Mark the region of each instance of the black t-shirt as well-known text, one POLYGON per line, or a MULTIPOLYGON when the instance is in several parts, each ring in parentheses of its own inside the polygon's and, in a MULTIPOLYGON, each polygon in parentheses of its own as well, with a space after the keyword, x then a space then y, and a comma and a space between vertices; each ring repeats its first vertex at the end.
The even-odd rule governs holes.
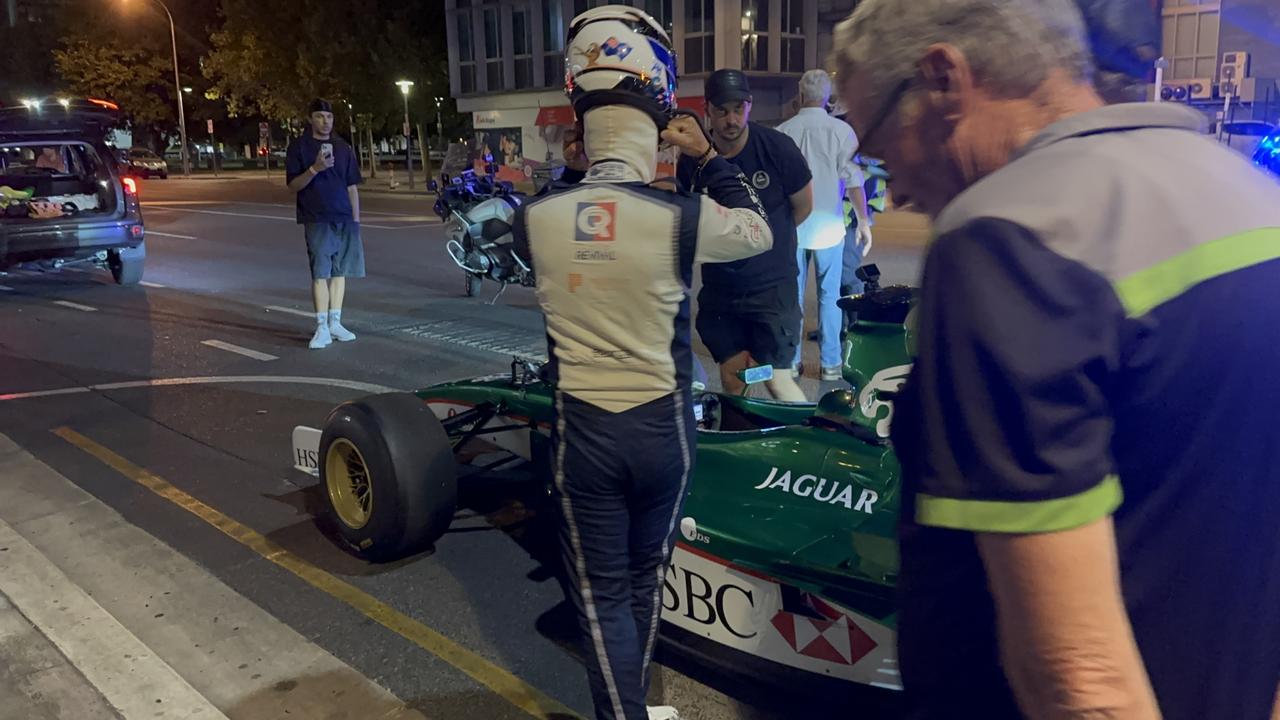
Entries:
MULTIPOLYGON (((773 236, 773 246, 770 251, 744 260, 728 263, 707 263, 702 266, 703 287, 722 288, 736 293, 772 287, 785 282, 796 282, 798 273, 796 225, 790 200, 791 195, 805 188, 812 178, 807 162, 793 140, 783 133, 755 123, 750 123, 747 144, 737 156, 725 159, 738 166, 755 188, 766 211, 773 236)), ((702 190, 694 187, 695 159, 682 155, 677 166, 677 175, 681 188, 702 190)))
POLYGON ((347 190, 349 186, 361 184, 363 180, 355 153, 348 144, 336 136, 324 141, 315 139, 309 132, 291 142, 286 155, 286 176, 288 182, 307 172, 321 150, 321 145, 326 142, 332 143, 335 162, 334 166, 318 174, 296 197, 297 223, 350 222, 355 220, 347 190))

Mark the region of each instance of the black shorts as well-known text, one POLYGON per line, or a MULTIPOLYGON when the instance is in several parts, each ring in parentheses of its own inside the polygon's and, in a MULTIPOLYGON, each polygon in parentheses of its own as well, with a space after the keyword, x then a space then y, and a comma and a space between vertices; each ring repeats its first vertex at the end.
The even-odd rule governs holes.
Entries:
POLYGON ((699 295, 696 330, 718 365, 745 351, 760 365, 771 365, 778 371, 792 368, 802 322, 802 313, 798 303, 798 283, 785 283, 744 294, 727 293, 719 289, 704 286, 699 295))

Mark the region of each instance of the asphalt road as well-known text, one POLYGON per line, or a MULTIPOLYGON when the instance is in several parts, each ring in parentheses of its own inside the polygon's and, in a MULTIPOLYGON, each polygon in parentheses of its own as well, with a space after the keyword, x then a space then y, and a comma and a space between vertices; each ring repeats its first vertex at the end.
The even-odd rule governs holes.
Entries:
MULTIPOLYGON (((472 503, 434 553, 385 566, 367 566, 335 546, 315 523, 316 482, 291 470, 290 431, 296 424, 319 426, 333 404, 380 389, 409 389, 439 381, 505 370, 513 353, 543 353, 541 321, 532 291, 513 287, 493 306, 461 297, 462 277, 443 252, 442 228, 425 197, 366 193, 363 200, 368 279, 350 283, 343 320, 359 341, 312 352, 305 346, 314 326, 304 245, 288 191, 276 180, 147 180, 141 188, 149 245, 144 287, 117 288, 104 270, 16 271, 0 278, 0 432, 152 535, 211 570, 223 582, 353 667, 435 717, 504 719, 530 717, 421 644, 390 630, 281 568, 67 441, 67 429, 143 469, 343 581, 496 665, 578 713, 589 711, 582 666, 564 644, 562 593, 544 563, 546 544, 539 520, 513 512, 515 498, 472 503)), ((909 221, 897 236, 887 231, 876 252, 889 281, 912 281, 920 242, 909 221)))

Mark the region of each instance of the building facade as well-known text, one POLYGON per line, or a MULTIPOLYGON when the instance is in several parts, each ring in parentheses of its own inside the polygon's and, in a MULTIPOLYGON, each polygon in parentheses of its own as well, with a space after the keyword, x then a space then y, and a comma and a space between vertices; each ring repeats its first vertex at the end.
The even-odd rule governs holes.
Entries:
POLYGON ((477 154, 491 154, 505 178, 515 179, 559 160, 562 134, 574 119, 564 92, 564 41, 570 20, 585 10, 607 4, 625 4, 645 10, 667 28, 676 49, 680 74, 679 95, 681 106, 704 112, 703 83, 713 69, 738 68, 749 74, 755 99, 752 118, 772 125, 788 117, 799 77, 806 70, 822 66, 829 50, 832 19, 846 16, 856 0, 446 0, 450 85, 460 111, 472 113, 477 154))

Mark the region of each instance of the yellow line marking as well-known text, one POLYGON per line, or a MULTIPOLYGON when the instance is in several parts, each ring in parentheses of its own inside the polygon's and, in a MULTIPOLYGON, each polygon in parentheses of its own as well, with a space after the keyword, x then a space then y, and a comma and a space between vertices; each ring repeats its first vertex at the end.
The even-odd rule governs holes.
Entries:
POLYGON ((363 591, 302 559, 253 530, 67 426, 53 430, 54 434, 99 460, 122 475, 198 517, 264 558, 292 573, 313 587, 349 605, 369 618, 443 660, 535 718, 567 720, 580 717, 568 708, 511 673, 363 591))

